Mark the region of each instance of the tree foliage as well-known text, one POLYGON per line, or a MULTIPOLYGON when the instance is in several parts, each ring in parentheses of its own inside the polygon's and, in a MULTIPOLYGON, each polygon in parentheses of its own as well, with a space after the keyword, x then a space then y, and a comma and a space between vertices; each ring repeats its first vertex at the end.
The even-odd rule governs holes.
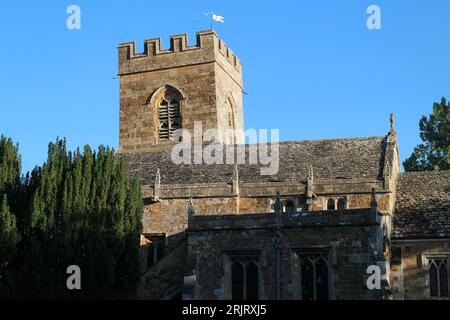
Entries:
POLYGON ((0 138, 0 281, 8 264, 16 252, 17 244, 19 237, 16 222, 16 216, 10 211, 10 206, 14 204, 17 199, 15 197, 18 189, 20 176, 20 158, 18 154, 18 147, 13 145, 11 139, 6 139, 3 135, 0 138))
POLYGON ((443 97, 440 103, 433 103, 433 110, 429 117, 423 116, 422 117, 419 123, 420 133, 420 137, 423 143, 415 147, 410 157, 403 162, 403 165, 406 171, 429 171, 450 170, 450 103, 443 97))
POLYGON ((143 207, 139 181, 128 176, 126 158, 116 156, 114 150, 102 146, 94 153, 88 145, 83 151, 67 152, 65 139, 49 144, 47 161, 42 167, 38 167, 24 177, 17 189, 21 200, 16 213, 18 230, 21 240, 17 246, 17 253, 8 267, 8 276, 0 285, 0 294, 20 298, 114 298, 125 297, 134 292, 139 278, 138 261, 139 242, 143 207), (82 290, 67 290, 66 281, 68 276, 66 272, 69 265, 78 265, 81 270, 82 290))

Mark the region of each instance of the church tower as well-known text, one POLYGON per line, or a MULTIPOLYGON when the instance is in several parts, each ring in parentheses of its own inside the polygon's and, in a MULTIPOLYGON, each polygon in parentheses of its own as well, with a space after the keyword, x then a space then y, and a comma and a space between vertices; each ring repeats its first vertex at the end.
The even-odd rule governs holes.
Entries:
POLYGON ((179 142, 176 129, 187 129, 193 138, 194 132, 194 123, 201 122, 203 132, 208 129, 218 129, 218 142, 226 144, 244 143, 243 132, 244 127, 243 110, 243 97, 242 66, 239 60, 213 30, 198 32, 196 44, 189 46, 186 34, 170 36, 170 49, 161 49, 161 38, 145 40, 143 53, 136 53, 135 42, 124 43, 118 46, 119 60, 120 96, 120 153, 167 150, 167 148, 179 142), (230 129, 234 129, 234 134, 230 129))

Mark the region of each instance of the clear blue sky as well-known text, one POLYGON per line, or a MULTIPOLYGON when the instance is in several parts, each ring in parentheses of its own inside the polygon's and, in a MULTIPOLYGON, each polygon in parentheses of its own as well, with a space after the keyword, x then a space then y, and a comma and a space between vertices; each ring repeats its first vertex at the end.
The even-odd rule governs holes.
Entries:
POLYGON ((58 137, 67 137, 70 149, 89 143, 93 148, 103 143, 117 148, 119 125, 119 83, 113 78, 117 72, 117 44, 135 39, 142 50, 144 39, 161 36, 166 48, 170 34, 188 33, 191 43, 195 43, 195 31, 209 29, 209 22, 202 12, 213 11, 225 17, 225 24, 215 24, 216 31, 241 59, 244 69, 245 100, 244 107, 246 128, 280 128, 281 140, 291 140, 385 135, 389 129, 389 113, 394 111, 402 161, 419 141, 418 122, 421 115, 430 113, 432 104, 444 95, 450 98, 450 0, 344 0, 240 1, 230 0, 112 1, 90 0, 48 1, 0 1, 0 31, 2 44, 0 52, 0 132, 19 143, 25 171, 45 161, 48 142, 58 137), (382 30, 368 30, 366 26, 367 8, 372 3, 381 7, 382 30), (66 29, 67 7, 71 4, 80 5, 82 15, 81 30, 66 29))

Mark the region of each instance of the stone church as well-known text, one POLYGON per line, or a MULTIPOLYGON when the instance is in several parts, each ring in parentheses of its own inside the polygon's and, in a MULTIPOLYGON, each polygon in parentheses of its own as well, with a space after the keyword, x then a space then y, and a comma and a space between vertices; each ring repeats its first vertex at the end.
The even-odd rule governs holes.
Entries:
POLYGON ((189 45, 185 34, 170 36, 170 48, 163 49, 159 38, 145 40, 143 53, 137 53, 134 42, 119 44, 120 112, 120 153, 128 157, 131 172, 141 177, 145 207, 141 243, 141 276, 137 297, 142 299, 445 299, 449 297, 450 221, 450 172, 400 173, 398 146, 392 115, 388 134, 373 137, 280 142, 276 151, 280 167, 275 175, 262 175, 259 164, 235 161, 231 163, 174 163, 172 155, 174 146, 190 143, 192 138, 177 134, 181 129, 195 136, 195 123, 202 123, 200 145, 222 145, 233 151, 239 149, 246 156, 263 146, 245 144, 244 127, 242 66, 238 58, 214 31, 197 32, 196 45, 189 45), (218 133, 209 141, 202 132, 213 128, 218 133), (371 274, 379 275, 378 285, 368 286, 371 274))

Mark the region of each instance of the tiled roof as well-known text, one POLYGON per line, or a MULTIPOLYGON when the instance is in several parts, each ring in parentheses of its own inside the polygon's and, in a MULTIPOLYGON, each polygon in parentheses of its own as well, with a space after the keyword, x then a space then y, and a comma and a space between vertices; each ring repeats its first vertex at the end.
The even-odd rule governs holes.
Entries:
MULTIPOLYGON (((324 179, 347 178, 361 178, 376 179, 381 176, 384 163, 384 157, 386 145, 386 137, 370 137, 366 138, 358 138, 323 140, 310 140, 290 142, 281 142, 279 147, 280 161, 278 174, 271 176, 264 176, 260 174, 261 165, 248 165, 248 153, 249 145, 246 145, 246 164, 238 164, 239 174, 239 180, 245 182, 294 181, 305 181, 308 176, 309 166, 312 164, 315 178, 324 179)), ((185 164, 177 165, 171 161, 171 152, 147 152, 145 153, 134 153, 128 154, 130 173, 138 173, 144 185, 153 183, 157 168, 160 168, 161 184, 182 184, 231 182, 235 165, 223 164, 185 164)))
POLYGON ((399 239, 427 239, 450 238, 450 171, 442 171, 440 172, 421 172, 401 173, 398 180, 396 200, 394 215, 394 238, 399 239))

